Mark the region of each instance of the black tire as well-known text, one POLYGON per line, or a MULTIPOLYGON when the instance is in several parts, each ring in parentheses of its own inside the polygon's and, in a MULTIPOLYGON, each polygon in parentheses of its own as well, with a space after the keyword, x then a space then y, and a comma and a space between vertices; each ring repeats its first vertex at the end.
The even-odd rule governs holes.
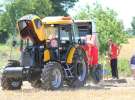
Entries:
POLYGON ((3 90, 14 90, 21 89, 22 83, 22 81, 18 79, 11 79, 13 78, 9 79, 11 78, 2 77, 1 80, 1 85, 3 90))
POLYGON ((56 90, 62 87, 63 85, 63 73, 62 69, 61 64, 60 64, 56 62, 50 62, 46 64, 42 70, 41 78, 42 88, 48 90, 56 90), (58 83, 56 83, 56 85, 52 83, 56 81, 52 81, 54 80, 54 75, 53 75, 56 70, 58 73, 57 72, 58 76, 55 76, 55 78, 58 77, 58 81, 57 79, 58 83))
MULTIPOLYGON (((4 89, 8 90, 12 90, 21 89, 22 84, 22 80, 18 79, 8 78, 2 75, 1 82, 2 89, 6 90, 4 89), (15 84, 16 84, 16 85, 15 86, 15 84)), ((5 67, 5 68, 8 67, 16 67, 20 66, 20 65, 19 61, 13 60, 9 60, 9 62, 5 67)))
POLYGON ((39 80, 34 80, 36 81, 32 81, 30 82, 32 87, 35 88, 40 88, 41 86, 41 81, 39 80))
POLYGON ((84 51, 80 48, 78 49, 77 49, 74 55, 73 62, 72 67, 73 65, 72 73, 74 74, 75 78, 71 79, 69 79, 66 81, 67 85, 74 88, 79 87, 81 87, 85 85, 86 83, 86 81, 88 77, 88 70, 87 61, 85 59, 86 56, 84 51))

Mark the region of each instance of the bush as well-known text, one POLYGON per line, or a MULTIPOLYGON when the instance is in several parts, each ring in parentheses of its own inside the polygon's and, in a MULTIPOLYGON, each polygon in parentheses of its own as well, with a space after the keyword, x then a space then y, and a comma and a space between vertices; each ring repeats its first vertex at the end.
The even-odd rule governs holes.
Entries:
POLYGON ((131 74, 130 66, 129 63, 128 59, 119 59, 118 62, 118 69, 120 76, 130 76, 131 74))
MULTIPOLYGON (((118 59, 118 68, 119 76, 122 77, 126 77, 131 75, 131 72, 129 63, 128 59, 124 58, 126 59, 120 58, 122 59, 118 59)), ((100 55, 99 62, 100 63, 103 65, 103 70, 105 70, 109 72, 109 75, 107 76, 111 77, 111 69, 109 61, 108 63, 107 61, 105 57, 106 56, 102 56, 102 58, 100 55)))

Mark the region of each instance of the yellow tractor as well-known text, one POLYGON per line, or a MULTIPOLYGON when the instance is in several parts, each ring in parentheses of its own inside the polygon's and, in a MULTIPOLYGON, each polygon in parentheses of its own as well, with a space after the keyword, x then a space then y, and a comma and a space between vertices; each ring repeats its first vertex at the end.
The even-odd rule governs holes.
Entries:
POLYGON ((9 64, 5 67, 2 74, 1 85, 3 89, 9 89, 11 90, 20 89, 22 85, 23 81, 27 81, 31 83, 32 86, 36 88, 41 87, 44 89, 49 90, 55 90, 60 88, 65 84, 71 87, 78 87, 83 86, 86 82, 88 71, 87 63, 85 60, 86 55, 84 50, 80 47, 81 41, 79 37, 77 28, 73 20, 69 17, 60 16, 54 17, 47 17, 42 20, 37 16, 35 15, 30 15, 32 14, 24 16, 17 21, 17 27, 19 31, 21 39, 21 43, 20 46, 21 52, 20 61, 10 60, 9 64))

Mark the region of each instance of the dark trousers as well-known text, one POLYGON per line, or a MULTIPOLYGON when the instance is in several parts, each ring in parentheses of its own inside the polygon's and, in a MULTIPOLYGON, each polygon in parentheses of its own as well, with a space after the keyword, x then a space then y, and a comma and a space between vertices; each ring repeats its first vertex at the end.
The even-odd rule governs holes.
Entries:
POLYGON ((90 76, 92 80, 96 83, 100 82, 100 81, 102 78, 102 71, 101 73, 102 69, 101 66, 102 68, 101 64, 96 64, 98 65, 92 65, 94 66, 90 68, 90 76))
POLYGON ((118 75, 117 63, 117 59, 111 59, 111 68, 112 76, 113 78, 117 78, 118 79, 119 78, 118 75))

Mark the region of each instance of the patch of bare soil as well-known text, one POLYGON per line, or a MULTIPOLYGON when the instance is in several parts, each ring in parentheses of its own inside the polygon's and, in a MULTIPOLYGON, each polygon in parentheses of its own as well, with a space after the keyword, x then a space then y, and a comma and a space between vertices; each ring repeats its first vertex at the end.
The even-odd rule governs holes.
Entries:
POLYGON ((26 82, 25 81, 21 90, 11 91, 4 90, 0 89, 0 100, 133 100, 133 98, 135 94, 135 80, 130 79, 132 78, 126 78, 128 79, 114 80, 109 80, 101 81, 100 83, 96 85, 91 85, 93 84, 88 83, 85 87, 77 89, 71 89, 67 87, 62 88, 61 90, 55 91, 47 91, 40 89, 35 89, 31 87, 29 83, 26 82))

